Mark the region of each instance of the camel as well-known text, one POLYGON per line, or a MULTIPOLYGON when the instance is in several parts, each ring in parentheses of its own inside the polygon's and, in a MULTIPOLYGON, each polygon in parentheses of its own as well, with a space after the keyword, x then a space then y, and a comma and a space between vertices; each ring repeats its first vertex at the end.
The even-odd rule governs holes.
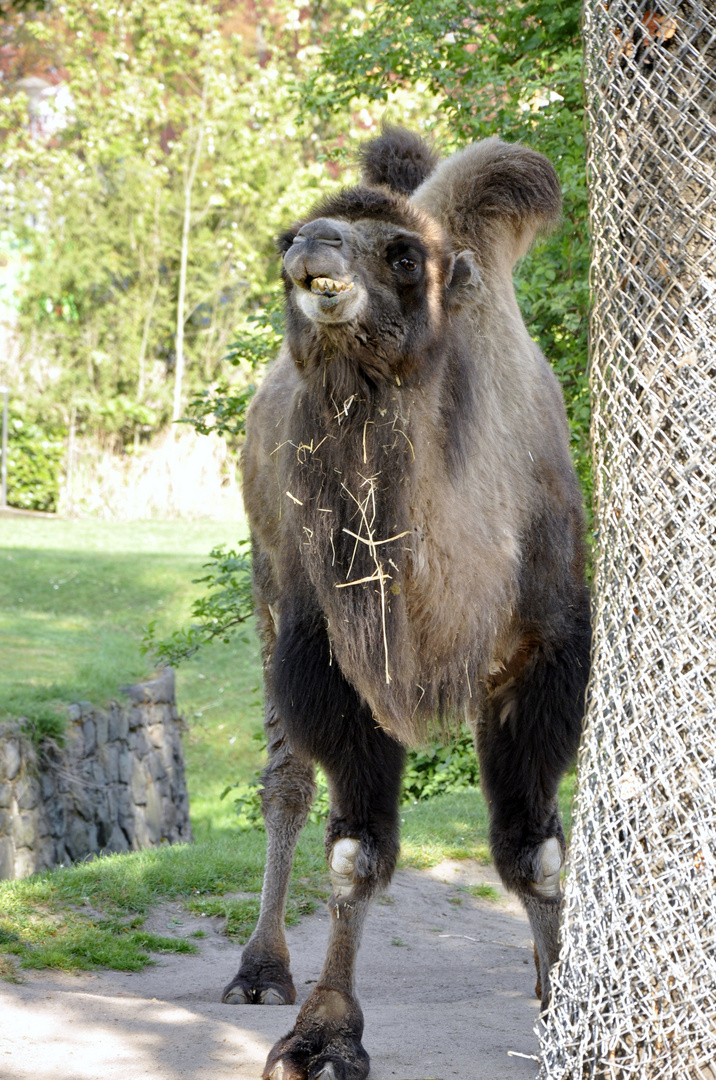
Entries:
POLYGON ((332 887, 330 936, 323 970, 290 1031, 270 1052, 263 1077, 273 1080, 363 1080, 370 1068, 354 981, 354 962, 370 899, 389 883, 399 849, 399 796, 405 748, 464 721, 473 726, 495 864, 505 885, 521 898, 532 928, 545 1008, 558 947, 564 836, 556 799, 559 780, 576 753, 582 722, 590 649, 589 597, 584 574, 584 520, 560 386, 525 326, 515 298, 511 269, 538 233, 558 220, 561 203, 557 175, 545 157, 525 147, 487 138, 441 161, 423 139, 401 129, 389 129, 364 147, 362 183, 325 199, 280 237, 287 310, 285 342, 249 408, 243 462, 244 497, 252 535, 255 603, 263 646, 268 754, 262 794, 268 849, 260 918, 222 1000, 231 1004, 290 1004, 296 999, 283 923, 294 848, 314 795, 314 762, 320 763, 329 779, 330 811, 325 840, 332 887))

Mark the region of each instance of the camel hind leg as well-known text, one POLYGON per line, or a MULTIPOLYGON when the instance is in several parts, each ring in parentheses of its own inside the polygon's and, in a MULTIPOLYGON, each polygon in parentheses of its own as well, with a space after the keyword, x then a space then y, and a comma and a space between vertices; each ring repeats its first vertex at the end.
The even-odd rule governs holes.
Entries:
POLYGON ((490 838, 494 861, 505 886, 521 898, 533 930, 543 1008, 549 1005, 550 971, 558 956, 562 892, 559 878, 565 856, 565 840, 557 802, 558 783, 576 755, 581 731, 585 691, 589 668, 589 621, 575 625, 572 636, 556 648, 537 645, 518 674, 508 679, 488 697, 485 717, 477 728, 476 743, 480 760, 481 782, 490 813, 490 838))
POLYGON ((262 809, 267 836, 267 854, 259 919, 255 930, 243 951, 240 970, 223 991, 222 1002, 229 1004, 292 1004, 295 1000, 295 989, 290 970, 290 960, 284 929, 287 894, 296 844, 309 812, 315 794, 314 771, 313 765, 303 760, 292 751, 274 705, 267 699, 265 726, 268 742, 269 763, 263 774, 262 809))

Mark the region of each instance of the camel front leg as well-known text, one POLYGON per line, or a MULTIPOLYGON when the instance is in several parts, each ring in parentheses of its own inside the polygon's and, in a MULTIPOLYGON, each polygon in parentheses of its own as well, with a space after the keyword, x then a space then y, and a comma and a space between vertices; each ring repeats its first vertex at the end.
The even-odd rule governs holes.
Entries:
POLYGON ((298 1014, 295 1027, 272 1048, 264 1072, 265 1080, 364 1080, 369 1071, 369 1057, 362 1044, 363 1014, 356 995, 354 968, 364 923, 372 896, 390 882, 398 851, 398 805, 404 750, 378 728, 366 707, 357 707, 353 715, 343 717, 344 724, 330 732, 332 745, 316 747, 330 783, 331 811, 326 834, 326 845, 332 885, 330 930, 327 952, 319 980, 298 1014))

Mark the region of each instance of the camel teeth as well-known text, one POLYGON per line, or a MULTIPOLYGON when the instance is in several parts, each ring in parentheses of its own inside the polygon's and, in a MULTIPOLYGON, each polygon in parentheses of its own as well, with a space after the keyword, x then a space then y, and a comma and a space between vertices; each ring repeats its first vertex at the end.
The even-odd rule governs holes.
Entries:
POLYGON ((312 278, 310 288, 312 293, 320 295, 324 295, 327 293, 331 293, 335 294, 352 290, 353 286, 353 282, 345 282, 323 277, 312 278))

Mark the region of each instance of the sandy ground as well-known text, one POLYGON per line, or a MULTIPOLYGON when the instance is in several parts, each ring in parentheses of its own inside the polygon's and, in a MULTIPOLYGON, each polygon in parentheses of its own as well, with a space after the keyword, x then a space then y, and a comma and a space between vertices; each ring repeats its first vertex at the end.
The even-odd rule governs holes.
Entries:
MULTIPOLYGON (((178 903, 156 910, 146 924, 155 932, 187 934, 200 927, 207 932, 197 956, 169 955, 136 975, 107 972, 76 975, 31 972, 20 985, 0 983, 0 1079, 9 1080, 257 1080, 271 1044, 291 1027, 297 1011, 319 973, 327 934, 327 915, 323 909, 288 931, 298 998, 296 1007, 222 1006, 219 991, 237 969, 240 950, 221 934, 221 919, 191 917, 178 903)), ((484 881, 496 884, 494 871, 473 864, 446 863, 430 872, 399 870, 387 897, 373 905, 358 963, 358 993, 366 1016, 364 1043, 372 1059, 371 1080, 528 1080, 536 1074, 537 1041, 533 1031, 538 1014, 529 926, 519 906, 505 898, 498 903, 474 899, 456 886, 484 881)))

